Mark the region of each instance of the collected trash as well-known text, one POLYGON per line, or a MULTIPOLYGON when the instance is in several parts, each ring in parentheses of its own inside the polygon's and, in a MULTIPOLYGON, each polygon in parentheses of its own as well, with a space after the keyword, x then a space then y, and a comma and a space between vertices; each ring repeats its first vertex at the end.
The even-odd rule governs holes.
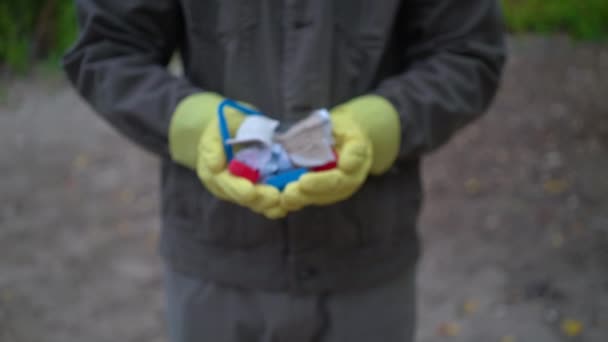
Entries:
POLYGON ((320 109, 312 112, 308 117, 298 122, 291 127, 284 133, 276 135, 275 140, 284 147, 293 163, 298 166, 303 167, 317 167, 328 163, 336 159, 331 148, 334 144, 332 133, 331 119, 328 111, 324 109, 320 109))
POLYGON ((262 183, 270 185, 282 190, 289 183, 297 180, 304 174, 308 172, 316 172, 329 170, 337 166, 337 155, 334 148, 334 142, 330 116, 328 111, 324 109, 315 110, 307 117, 291 126, 284 132, 277 132, 280 123, 258 112, 243 107, 231 100, 225 100, 218 108, 219 121, 227 157, 229 161, 228 168, 233 175, 245 178, 254 183, 262 183), (238 129, 235 136, 231 138, 228 132, 223 112, 224 106, 230 106, 243 112, 248 115, 238 129), (233 146, 238 151, 233 154, 233 146))

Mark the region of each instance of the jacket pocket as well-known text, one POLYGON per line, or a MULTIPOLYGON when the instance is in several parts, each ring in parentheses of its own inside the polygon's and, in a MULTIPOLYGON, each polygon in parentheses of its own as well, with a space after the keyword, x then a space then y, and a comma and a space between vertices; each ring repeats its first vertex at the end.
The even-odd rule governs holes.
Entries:
POLYGON ((163 160, 162 164, 161 193, 161 203, 162 217, 165 224, 185 227, 182 229, 190 229, 194 226, 188 224, 200 209, 200 203, 197 199, 197 192, 201 187, 200 182, 192 171, 176 164, 169 160, 163 160))
POLYGON ((334 91, 332 97, 336 103, 340 103, 369 91, 378 64, 382 54, 382 50, 385 43, 385 38, 365 31, 361 32, 351 20, 347 20, 343 18, 336 18, 334 25, 334 53, 333 66, 334 64, 332 79, 336 80, 334 91))
POLYGON ((280 221, 272 221, 265 219, 262 215, 256 214, 248 209, 220 200, 206 190, 197 177, 192 171, 167 161, 163 165, 162 190, 162 209, 163 221, 166 229, 175 229, 189 238, 211 247, 224 248, 249 248, 280 241, 281 232, 280 221))
POLYGON ((422 202, 422 193, 421 184, 416 172, 407 172, 407 174, 387 174, 381 177, 372 177, 352 200, 352 212, 359 224, 358 228, 362 245, 366 246, 379 245, 388 245, 398 242, 395 240, 415 236, 415 229, 422 202))
POLYGON ((216 247, 232 249, 235 248, 254 248, 262 245, 275 244, 281 240, 281 227, 278 220, 271 221, 267 219, 260 214, 255 213, 249 209, 224 201, 218 199, 208 191, 204 190, 201 195, 202 209, 198 214, 195 220, 197 226, 195 237, 200 242, 216 247))
POLYGON ((250 73, 246 72, 254 60, 255 40, 260 10, 258 1, 238 0, 182 0, 184 4, 184 15, 188 32, 185 47, 189 50, 186 71, 191 82, 204 89, 209 89, 221 93, 225 96, 239 98, 243 97, 242 90, 251 87, 250 73))
POLYGON ((218 37, 229 35, 253 28, 257 25, 259 12, 258 2, 249 0, 183 0, 184 6, 184 16, 187 24, 186 28, 198 34, 209 38, 218 37))

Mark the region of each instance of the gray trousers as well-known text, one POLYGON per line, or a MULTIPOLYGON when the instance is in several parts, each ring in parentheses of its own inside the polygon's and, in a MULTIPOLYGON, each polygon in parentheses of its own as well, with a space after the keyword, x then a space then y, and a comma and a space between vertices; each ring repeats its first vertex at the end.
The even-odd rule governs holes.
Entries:
POLYGON ((266 292, 223 286, 167 270, 166 279, 168 328, 171 342, 379 342, 413 342, 415 319, 414 281, 414 270, 387 284, 362 291, 340 292, 316 295, 300 295, 278 292, 266 292))

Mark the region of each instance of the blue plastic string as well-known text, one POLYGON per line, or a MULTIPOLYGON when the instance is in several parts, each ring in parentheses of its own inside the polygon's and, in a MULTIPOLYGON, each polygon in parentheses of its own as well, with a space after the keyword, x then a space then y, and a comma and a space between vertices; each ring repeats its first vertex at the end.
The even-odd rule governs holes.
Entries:
POLYGON ((225 99, 219 104, 218 109, 218 116, 220 133, 221 135, 227 162, 230 162, 233 158, 233 151, 232 146, 227 143, 227 140, 231 138, 229 128, 225 117, 224 110, 227 106, 237 110, 247 115, 262 115, 262 113, 260 112, 245 106, 231 99, 225 99))

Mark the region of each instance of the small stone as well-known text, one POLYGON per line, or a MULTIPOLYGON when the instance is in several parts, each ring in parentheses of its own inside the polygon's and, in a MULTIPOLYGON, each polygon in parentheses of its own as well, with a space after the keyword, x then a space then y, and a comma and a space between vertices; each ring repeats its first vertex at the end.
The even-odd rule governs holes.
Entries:
POLYGON ((504 319, 507 315, 507 309, 503 307, 500 307, 494 311, 494 316, 498 319, 504 319))
POLYGON ((558 310, 554 308, 549 308, 551 309, 547 309, 544 313, 544 318, 547 323, 551 324, 555 323, 559 320, 560 314, 558 310))
POLYGON ((589 152, 594 153, 601 151, 601 147, 602 145, 600 141, 596 138, 592 138, 587 141, 587 148, 589 152))
POLYGON ((485 228, 489 230, 496 230, 500 225, 500 219, 498 215, 494 214, 489 214, 491 215, 486 216, 485 221, 485 228))
POLYGON ((589 220, 590 220, 589 225, 591 229, 595 231, 608 233, 608 217, 605 217, 597 215, 598 216, 590 217, 589 220))
POLYGON ((567 207, 571 210, 577 210, 580 206, 580 200, 577 195, 573 195, 567 198, 567 207))
POLYGON ((562 301, 567 298, 563 291, 556 287, 547 279, 540 279, 532 282, 525 286, 525 290, 524 297, 529 300, 543 299, 557 302, 562 301))
POLYGON ((563 164, 563 159, 560 153, 556 151, 552 151, 554 152, 549 152, 545 157, 545 165, 548 170, 554 170, 561 167, 563 164))
POLYGON ((569 111, 565 105, 560 103, 555 103, 551 105, 550 110, 553 115, 556 119, 561 119, 566 117, 569 111))
POLYGON ((503 149, 500 149, 496 151, 495 156, 496 160, 499 164, 503 164, 509 161, 510 157, 508 152, 507 151, 503 149))

